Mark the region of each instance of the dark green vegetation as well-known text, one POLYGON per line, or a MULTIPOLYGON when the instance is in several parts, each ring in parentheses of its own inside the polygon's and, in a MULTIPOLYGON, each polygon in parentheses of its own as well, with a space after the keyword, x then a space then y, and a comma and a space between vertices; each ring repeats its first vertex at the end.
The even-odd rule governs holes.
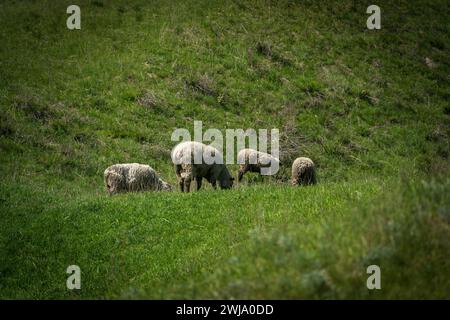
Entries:
POLYGON ((82 13, 82 30, 68 31, 66 25, 68 1, 3 1, 0 5, 0 164, 0 298, 450 298, 450 174, 449 7, 447 1, 382 1, 382 30, 370 31, 366 29, 367 3, 363 1, 176 1, 77 1, 82 13), (173 185, 176 179, 169 157, 172 146, 171 133, 177 127, 193 128, 193 120, 202 120, 205 128, 280 128, 283 168, 275 179, 243 178, 254 182, 231 190, 215 192, 209 188, 194 194, 171 193, 106 196, 102 183, 102 171, 112 163, 135 162, 148 163, 173 185), (293 189, 287 184, 290 161, 300 155, 312 157, 318 167, 319 185, 293 189), (366 290, 366 266, 377 263, 382 269, 382 291, 366 290), (76 292, 65 289, 67 265, 78 264, 82 271, 82 290, 76 292))

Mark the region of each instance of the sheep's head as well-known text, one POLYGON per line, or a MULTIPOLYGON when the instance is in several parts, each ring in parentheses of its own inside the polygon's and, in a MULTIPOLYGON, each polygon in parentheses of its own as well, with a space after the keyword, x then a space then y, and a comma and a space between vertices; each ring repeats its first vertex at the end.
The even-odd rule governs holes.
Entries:
POLYGON ((161 183, 161 190, 166 191, 172 191, 172 186, 166 182, 161 180, 160 179, 161 183))
POLYGON ((108 172, 105 178, 105 184, 106 188, 110 195, 115 194, 125 189, 125 181, 124 176, 116 172, 110 172, 112 171, 108 172))
POLYGON ((228 189, 232 188, 234 180, 234 176, 233 178, 226 167, 224 167, 224 171, 223 169, 219 177, 219 185, 221 189, 228 189))

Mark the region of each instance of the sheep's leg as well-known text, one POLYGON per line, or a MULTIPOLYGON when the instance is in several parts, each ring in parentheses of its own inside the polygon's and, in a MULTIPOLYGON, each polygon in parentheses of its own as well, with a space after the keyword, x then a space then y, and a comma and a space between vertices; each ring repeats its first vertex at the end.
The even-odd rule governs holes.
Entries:
POLYGON ((301 185, 308 185, 308 180, 309 180, 308 176, 308 172, 306 171, 302 171, 300 174, 299 181, 301 185))
POLYGON ((184 180, 182 176, 182 166, 180 165, 175 165, 175 169, 176 175, 178 179, 178 181, 180 188, 181 192, 184 192, 184 180))
POLYGON ((190 191, 191 178, 190 177, 186 177, 188 178, 185 178, 184 183, 184 188, 185 192, 189 193, 190 191))
POLYGON ((180 178, 179 180, 179 184, 181 192, 184 192, 184 179, 180 178))
POLYGON ((306 185, 310 185, 312 181, 312 178, 309 170, 305 172, 305 183, 306 185))
POLYGON ((174 166, 175 168, 175 170, 177 177, 181 177, 182 167, 182 166, 178 164, 174 166))
POLYGON ((201 177, 197 177, 196 179, 196 183, 197 189, 196 189, 197 191, 200 190, 200 189, 202 185, 202 179, 201 177))
POLYGON ((307 179, 307 183, 308 185, 312 185, 316 183, 315 180, 315 174, 313 170, 311 169, 309 169, 306 173, 307 179))
POLYGON ((212 180, 211 183, 212 186, 215 190, 217 188, 216 184, 216 180, 212 180))

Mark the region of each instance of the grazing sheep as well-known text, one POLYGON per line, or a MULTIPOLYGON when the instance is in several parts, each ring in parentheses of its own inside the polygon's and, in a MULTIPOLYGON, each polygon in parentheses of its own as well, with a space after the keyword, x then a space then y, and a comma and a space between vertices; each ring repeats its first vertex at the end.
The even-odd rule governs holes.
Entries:
POLYGON ((130 163, 128 164, 116 164, 109 167, 104 171, 104 180, 107 191, 111 194, 115 194, 121 192, 133 192, 150 190, 153 191, 167 191, 171 190, 171 186, 158 177, 157 173, 150 166, 136 163, 130 163))
POLYGON ((240 182, 246 172, 255 172, 263 175, 262 169, 264 168, 267 170, 265 175, 270 175, 276 173, 274 169, 278 170, 279 166, 279 160, 271 155, 267 153, 262 152, 252 149, 243 149, 239 151, 237 158, 240 165, 238 173, 238 181, 240 182))
POLYGON ((316 184, 316 179, 315 166, 312 160, 308 158, 304 157, 299 157, 293 162, 292 167, 292 172, 291 181, 293 186, 302 185, 307 185, 316 184))
POLYGON ((202 183, 202 179, 204 178, 216 189, 216 182, 218 182, 221 189, 228 189, 232 187, 234 179, 229 172, 226 166, 223 162, 223 158, 220 152, 214 147, 205 145, 201 143, 193 141, 187 141, 179 144, 174 148, 171 155, 174 165, 180 188, 182 192, 189 192, 191 181, 195 179, 197 186, 196 190, 200 190, 202 183), (208 154, 210 156, 205 158, 208 154))

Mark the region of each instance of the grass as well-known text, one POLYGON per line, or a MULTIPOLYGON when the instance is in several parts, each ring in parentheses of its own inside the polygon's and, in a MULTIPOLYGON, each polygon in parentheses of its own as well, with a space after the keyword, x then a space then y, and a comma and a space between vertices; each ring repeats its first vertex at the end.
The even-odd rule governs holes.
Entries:
POLYGON ((386 192, 386 188, 396 184, 390 181, 365 180, 350 183, 325 183, 314 188, 296 188, 261 185, 239 188, 232 191, 205 191, 189 194, 130 194, 113 197, 101 196, 77 198, 63 203, 51 194, 41 198, 30 190, 10 190, 11 195, 29 193, 33 201, 24 203, 20 196, 14 197, 5 211, 8 238, 3 238, 2 293, 5 297, 18 298, 274 298, 448 298, 448 258, 448 214, 450 181, 410 184, 405 182, 386 192), (74 292, 66 289, 64 271, 75 260, 82 270, 82 290, 74 292), (383 290, 370 293, 365 287, 367 265, 381 265, 383 290))
POLYGON ((358 1, 297 2, 245 1, 78 1, 82 15, 82 30, 70 32, 65 26, 67 1, 11 2, 0 3, 0 108, 0 155, 2 179, 0 183, 0 297, 41 299, 120 298, 449 298, 449 156, 450 145, 449 80, 449 8, 444 1, 418 1, 378 2, 382 10, 382 30, 366 30, 366 3, 358 1), (148 163, 173 185, 177 182, 169 156, 174 143, 169 139, 174 128, 193 129, 193 120, 203 120, 203 128, 280 128, 282 167, 276 178, 261 179, 250 173, 243 185, 232 190, 214 191, 208 186, 199 193, 143 193, 107 197, 102 187, 102 172, 109 164, 124 162, 148 163), (312 157, 318 167, 319 185, 306 188, 288 187, 290 161, 299 155, 312 157), (67 265, 78 264, 82 271, 82 290, 70 292, 65 286, 67 265), (366 287, 366 267, 377 263, 382 269, 382 290, 369 291, 366 287))

